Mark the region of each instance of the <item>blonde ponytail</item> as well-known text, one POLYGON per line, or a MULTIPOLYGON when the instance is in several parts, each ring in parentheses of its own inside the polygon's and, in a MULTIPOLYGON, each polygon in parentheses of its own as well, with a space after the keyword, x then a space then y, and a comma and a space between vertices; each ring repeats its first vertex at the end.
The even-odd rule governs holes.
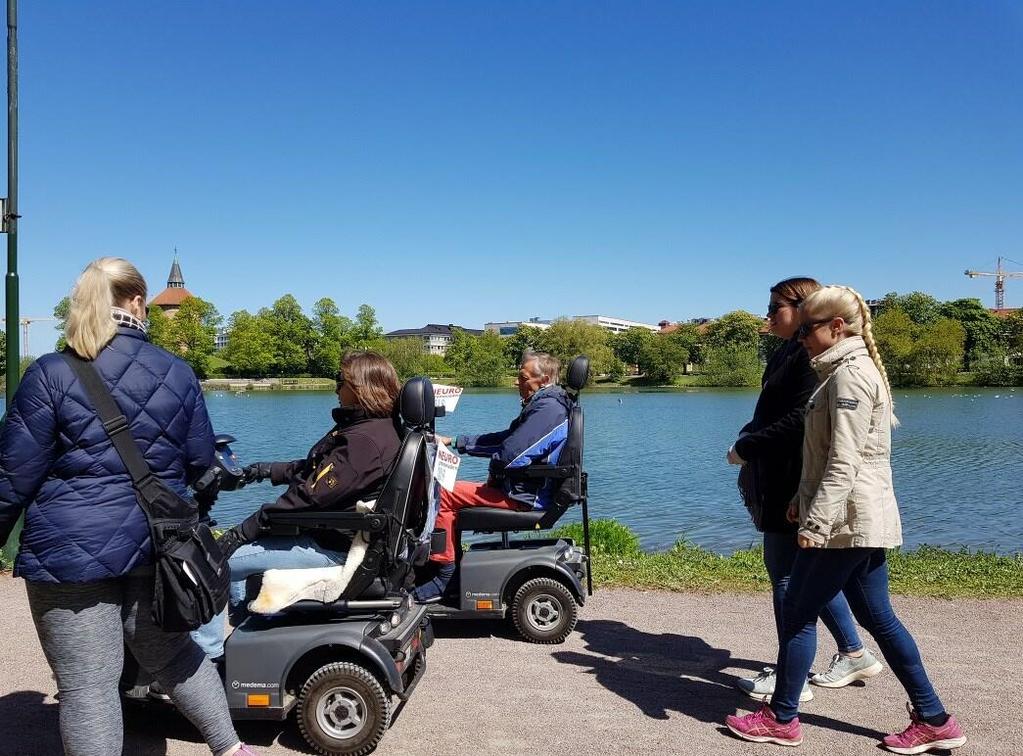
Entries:
POLYGON ((70 304, 65 336, 68 345, 82 358, 93 360, 116 335, 117 327, 111 315, 112 307, 126 302, 137 296, 146 297, 146 283, 136 268, 129 262, 121 258, 105 257, 91 262, 80 275, 70 297, 70 304))
POLYGON ((898 427, 899 423, 894 411, 894 399, 888 375, 872 332, 872 317, 868 305, 860 293, 850 287, 844 287, 855 297, 861 318, 861 335, 870 356, 878 370, 884 382, 889 396, 892 414, 892 427, 898 427))

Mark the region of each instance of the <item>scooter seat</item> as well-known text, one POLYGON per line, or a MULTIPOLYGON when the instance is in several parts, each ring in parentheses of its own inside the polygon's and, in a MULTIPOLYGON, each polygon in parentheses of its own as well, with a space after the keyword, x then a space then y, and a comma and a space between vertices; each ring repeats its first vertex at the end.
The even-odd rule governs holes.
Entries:
POLYGON ((460 530, 467 531, 488 531, 495 532, 529 530, 536 529, 545 514, 543 510, 516 511, 486 507, 473 507, 462 510, 458 513, 457 525, 460 530))

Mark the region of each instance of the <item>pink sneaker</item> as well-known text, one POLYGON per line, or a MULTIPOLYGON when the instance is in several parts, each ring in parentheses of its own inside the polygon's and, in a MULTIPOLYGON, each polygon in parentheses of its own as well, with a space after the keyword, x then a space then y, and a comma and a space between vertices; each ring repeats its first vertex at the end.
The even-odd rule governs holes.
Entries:
POLYGON ((802 742, 801 727, 798 717, 794 718, 791 722, 784 724, 778 722, 772 709, 766 704, 757 711, 741 717, 733 715, 726 716, 726 727, 734 734, 744 740, 761 743, 769 742, 784 746, 799 746, 802 742))
POLYGON ((935 749, 952 749, 964 745, 967 739, 954 717, 950 714, 945 724, 939 727, 931 725, 922 720, 913 709, 910 703, 906 703, 911 719, 911 725, 902 732, 884 737, 883 744, 887 750, 900 754, 920 754, 935 749))

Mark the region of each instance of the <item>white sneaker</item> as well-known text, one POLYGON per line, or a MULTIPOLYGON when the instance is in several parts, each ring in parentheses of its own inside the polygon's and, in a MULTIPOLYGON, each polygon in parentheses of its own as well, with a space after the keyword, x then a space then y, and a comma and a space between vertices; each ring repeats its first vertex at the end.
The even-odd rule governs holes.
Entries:
MULTIPOLYGON (((739 678, 736 682, 736 687, 757 701, 769 702, 775 690, 776 676, 773 667, 765 667, 762 673, 754 678, 739 678)), ((808 684, 805 682, 798 701, 804 703, 813 700, 813 693, 808 684)))
POLYGON ((841 654, 835 654, 827 671, 813 676, 809 680, 815 685, 831 688, 838 688, 846 686, 855 681, 868 679, 877 675, 884 669, 883 665, 875 658, 869 650, 865 649, 861 657, 852 657, 841 654))

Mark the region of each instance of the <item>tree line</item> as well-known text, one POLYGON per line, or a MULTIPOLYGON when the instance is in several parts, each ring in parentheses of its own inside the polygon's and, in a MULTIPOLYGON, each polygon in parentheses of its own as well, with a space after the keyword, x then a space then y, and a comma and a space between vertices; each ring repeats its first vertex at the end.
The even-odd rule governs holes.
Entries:
MULTIPOLYGON (((224 321, 212 304, 195 296, 184 300, 173 318, 154 307, 149 314, 151 341, 186 360, 201 378, 216 375, 247 377, 334 377, 343 353, 350 349, 374 349, 389 357, 403 380, 415 374, 442 376, 466 386, 508 386, 524 350, 550 352, 565 364, 577 354, 589 354, 592 374, 607 382, 635 381, 656 385, 671 385, 686 376, 687 383, 711 386, 758 386, 767 357, 781 342, 764 331, 764 319, 739 309, 706 323, 680 323, 663 333, 637 327, 617 334, 595 325, 567 319, 556 320, 546 329, 524 326, 508 338, 488 331, 478 335, 456 329, 445 357, 427 353, 420 338, 385 339, 373 307, 364 303, 349 318, 329 296, 318 300, 307 315, 293 295, 286 294, 257 312, 237 311, 226 320, 227 343, 223 351, 215 351, 216 336, 224 321)), ((1023 385, 1023 310, 999 319, 974 298, 942 302, 921 291, 903 295, 893 292, 880 299, 872 329, 894 386, 948 385, 964 381, 963 373, 980 385, 1023 385)), ((61 335, 67 318, 67 297, 53 310, 61 335)), ((62 334, 56 348, 63 348, 62 334)))

